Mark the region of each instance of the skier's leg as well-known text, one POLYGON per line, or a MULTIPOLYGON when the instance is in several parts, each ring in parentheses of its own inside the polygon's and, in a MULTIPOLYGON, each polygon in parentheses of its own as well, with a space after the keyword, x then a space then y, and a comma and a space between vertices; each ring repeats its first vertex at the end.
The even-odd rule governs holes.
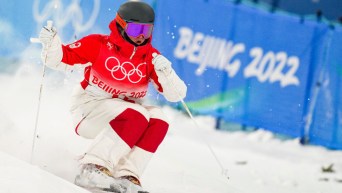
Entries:
POLYGON ((140 178, 144 170, 148 164, 153 155, 163 140, 167 132, 169 126, 163 113, 159 108, 155 107, 146 107, 150 114, 150 120, 147 128, 139 140, 128 154, 122 158, 115 169, 114 177, 118 178, 122 178, 122 182, 129 192, 133 192, 142 191, 140 182, 140 178))
POLYGON ((160 108, 151 106, 147 106, 149 107, 144 107, 149 111, 150 115, 150 119, 148 125, 148 127, 135 145, 146 151, 153 153, 155 153, 157 149, 164 139, 167 133, 169 126, 169 124, 167 118, 160 108))
POLYGON ((148 125, 148 111, 139 105, 115 99, 106 99, 97 102, 96 108, 94 108, 78 126, 77 132, 78 130, 79 135, 87 137, 92 136, 97 134, 97 136, 82 160, 81 163, 92 163, 101 165, 107 167, 112 173, 115 166, 116 166, 119 160, 130 151, 132 147, 136 144, 140 137, 144 132, 148 125), (98 134, 96 133, 104 129, 104 131, 98 134))
POLYGON ((84 182, 89 184, 78 184, 85 187, 91 183, 91 185, 97 184, 102 182, 107 189, 110 184, 106 183, 114 180, 114 178, 101 174, 106 174, 105 170, 99 170, 97 166, 105 166, 113 174, 113 170, 119 159, 126 155, 137 142, 148 126, 149 112, 143 107, 139 105, 123 101, 119 99, 98 99, 84 94, 81 89, 75 98, 75 102, 72 109, 72 113, 77 120, 83 120, 79 123, 77 123, 77 133, 86 138, 96 138, 85 155, 80 161, 83 164, 81 173, 78 177, 78 182, 84 182), (98 177, 91 176, 87 176, 94 174, 98 177), (83 175, 86 179, 82 180, 83 175), (99 173, 102 175, 97 175, 99 173))
POLYGON ((123 158, 115 169, 115 176, 117 177, 129 175, 133 176, 139 179, 144 170, 148 164, 153 155, 163 140, 166 134, 168 129, 168 125, 166 117, 162 111, 157 107, 144 107, 150 112, 150 118, 147 129, 145 129, 145 132, 141 135, 134 148, 123 158))

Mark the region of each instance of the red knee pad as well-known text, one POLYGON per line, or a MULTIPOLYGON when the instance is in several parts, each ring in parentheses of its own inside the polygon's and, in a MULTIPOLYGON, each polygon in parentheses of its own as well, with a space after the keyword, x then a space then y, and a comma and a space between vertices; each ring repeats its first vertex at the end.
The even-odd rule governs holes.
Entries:
POLYGON ((165 137, 168 130, 169 124, 163 120, 151 118, 147 128, 143 135, 140 139, 136 145, 141 148, 149 152, 150 152, 154 153, 165 137))
POLYGON ((110 125, 117 134, 132 148, 137 142, 141 137, 148 126, 148 122, 146 118, 139 112, 133 109, 128 108, 116 117, 111 121, 109 123, 110 125))

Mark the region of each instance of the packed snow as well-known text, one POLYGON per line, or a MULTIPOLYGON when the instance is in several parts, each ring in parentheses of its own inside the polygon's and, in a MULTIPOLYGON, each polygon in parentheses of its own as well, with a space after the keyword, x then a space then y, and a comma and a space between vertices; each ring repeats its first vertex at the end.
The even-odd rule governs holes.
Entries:
MULTIPOLYGON (((144 188, 152 193, 342 193, 342 152, 329 150, 318 146, 301 146, 298 139, 281 139, 276 137, 270 132, 259 130, 253 132, 231 131, 221 131, 215 129, 215 118, 207 116, 195 116, 193 121, 186 113, 167 106, 162 106, 170 121, 170 128, 168 134, 146 170, 141 180, 144 188)), ((0 193, 18 193, 75 192, 79 193, 87 191, 73 185, 73 181, 79 170, 78 159, 87 148, 91 141, 82 138, 76 134, 71 126, 71 118, 68 110, 69 106, 69 98, 74 86, 80 79, 80 74, 78 70, 64 74, 47 69, 44 80, 42 82, 42 65, 39 61, 39 53, 31 53, 29 60, 15 64, 6 64, 17 66, 14 71, 0 72, 0 193), (43 83, 40 103, 39 114, 37 114, 40 84, 43 83), (37 137, 33 147, 34 132, 37 115, 37 137)), ((151 100, 162 96, 149 96, 151 100)))

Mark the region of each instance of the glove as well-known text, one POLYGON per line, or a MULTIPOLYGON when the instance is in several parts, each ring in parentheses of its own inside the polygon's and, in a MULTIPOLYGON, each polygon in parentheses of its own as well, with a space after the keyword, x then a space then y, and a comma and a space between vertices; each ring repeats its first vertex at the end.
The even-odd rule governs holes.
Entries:
POLYGON ((57 33, 56 28, 55 29, 52 25, 52 21, 51 23, 48 23, 46 27, 45 25, 41 30, 39 35, 39 39, 43 46, 43 49, 48 49, 50 47, 54 37, 55 37, 56 33, 57 33))
POLYGON ((152 57, 153 55, 152 63, 154 66, 154 68, 158 77, 158 81, 161 85, 163 90, 163 94, 166 99, 171 102, 176 102, 184 98, 186 95, 187 88, 185 84, 179 77, 171 67, 171 63, 168 59, 161 55, 153 52, 152 57))
POLYGON ((154 67, 156 71, 164 72, 166 74, 170 74, 172 70, 171 63, 169 60, 162 55, 155 53, 152 54, 153 59, 152 60, 152 64, 154 64, 154 67))
POLYGON ((38 38, 43 47, 42 51, 41 52, 41 58, 44 64, 49 67, 53 69, 61 70, 65 71, 66 70, 65 66, 61 65, 61 61, 63 56, 62 45, 61 41, 58 35, 57 34, 56 28, 53 27, 53 22, 51 21, 47 21, 47 26, 43 27, 41 30, 38 38))

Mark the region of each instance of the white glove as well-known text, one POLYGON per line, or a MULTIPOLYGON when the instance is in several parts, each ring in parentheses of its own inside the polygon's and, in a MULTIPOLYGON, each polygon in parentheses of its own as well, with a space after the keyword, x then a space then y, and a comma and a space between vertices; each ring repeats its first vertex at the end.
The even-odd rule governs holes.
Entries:
POLYGON ((154 63, 154 67, 156 71, 164 72, 166 74, 170 74, 172 70, 171 63, 167 58, 162 55, 159 54, 159 56, 157 53, 153 53, 152 56, 153 56, 152 63, 153 65, 154 63))
POLYGON ((61 40, 57 34, 56 28, 53 27, 53 23, 51 20, 47 21, 47 26, 43 27, 41 30, 38 38, 43 47, 42 51, 41 52, 41 58, 44 64, 49 67, 53 69, 59 70, 66 71, 67 67, 67 65, 63 65, 62 60, 63 55, 62 46, 61 40))
POLYGON ((163 89, 163 94, 166 99, 171 102, 176 102, 181 100, 186 97, 187 88, 185 84, 179 77, 175 72, 171 66, 171 62, 168 59, 161 55, 156 54, 158 53, 153 53, 152 55, 153 57, 152 62, 156 71, 157 77, 158 75, 158 80, 161 85, 163 89))
POLYGON ((52 26, 52 21, 49 21, 47 24, 47 26, 44 26, 41 30, 39 35, 39 39, 43 46, 43 49, 48 49, 51 45, 52 41, 55 36, 57 32, 56 33, 56 28, 52 26))

